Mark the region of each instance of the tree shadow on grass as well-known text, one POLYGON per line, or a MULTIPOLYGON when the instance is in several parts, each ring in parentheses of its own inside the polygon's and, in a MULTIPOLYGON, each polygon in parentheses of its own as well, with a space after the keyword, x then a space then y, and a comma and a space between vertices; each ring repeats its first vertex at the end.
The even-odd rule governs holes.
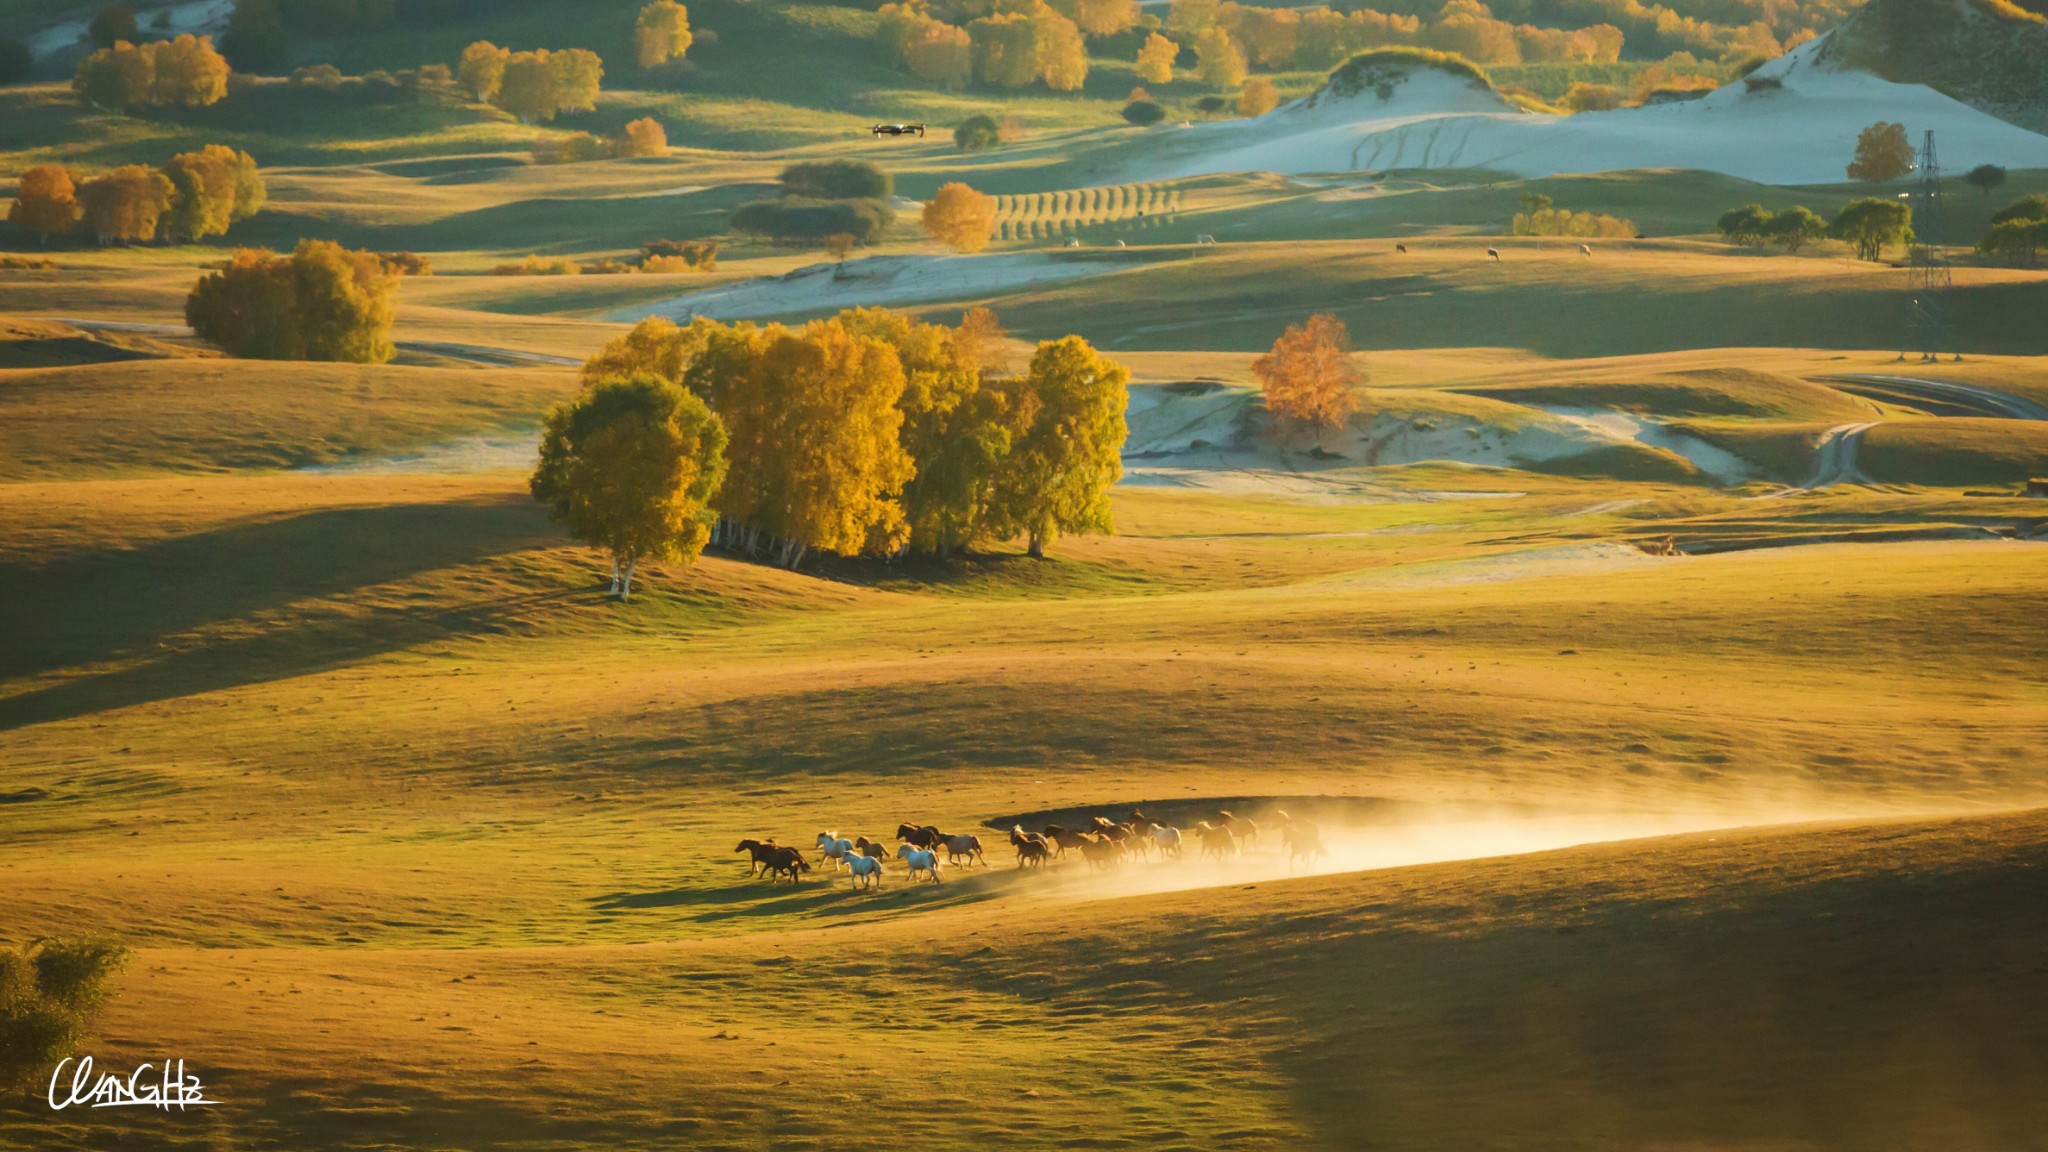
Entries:
POLYGON ((0 565, 0 604, 8 604, 10 641, 0 652, 0 680, 140 658, 128 666, 67 680, 0 700, 0 729, 314 671, 429 640, 498 628, 530 606, 569 594, 550 591, 417 609, 335 613, 334 620, 266 622, 263 615, 304 600, 324 598, 558 543, 538 508, 507 496, 448 502, 323 510, 235 524, 126 549, 101 549, 41 566, 0 565), (250 634, 218 639, 203 637, 208 630, 241 623, 250 634))

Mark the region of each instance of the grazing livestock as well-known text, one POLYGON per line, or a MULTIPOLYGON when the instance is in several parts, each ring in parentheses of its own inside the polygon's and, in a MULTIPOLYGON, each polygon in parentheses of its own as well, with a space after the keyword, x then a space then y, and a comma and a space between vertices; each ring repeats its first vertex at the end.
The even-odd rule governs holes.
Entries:
POLYGON ((958 865, 961 859, 966 859, 971 864, 978 861, 986 867, 986 862, 982 855, 982 846, 978 837, 970 833, 945 837, 942 841, 948 854, 948 863, 958 865))
POLYGON ((1396 252, 1402 254, 1407 254, 1408 250, 1407 246, 1404 244, 1396 244, 1396 252))
POLYGON ((1497 248, 1489 247, 1487 250, 1487 254, 1493 261, 1498 262, 1501 260, 1500 252, 1497 248))
POLYGON ((1594 254, 1589 245, 1581 244, 1579 247, 1580 252, 1584 255, 1589 257, 1594 254))
POLYGON ((1227 827, 1214 826, 1205 821, 1200 821, 1194 828, 1201 841, 1200 858, 1206 858, 1213 854, 1221 861, 1237 853, 1238 847, 1236 838, 1227 827))
POLYGON ((817 835, 816 846, 821 852, 823 859, 832 860, 836 872, 843 865, 847 857, 852 854, 854 847, 853 841, 837 837, 836 832, 822 832, 817 835))
POLYGON ((934 883, 942 883, 937 871, 938 859, 936 852, 928 849, 916 848, 907 843, 899 845, 896 855, 906 862, 910 879, 914 882, 921 871, 934 883))
POLYGON ((1245 843, 1246 847, 1257 848, 1258 828, 1254 822, 1246 818, 1240 817, 1228 810, 1221 810, 1221 825, 1230 831, 1234 838, 1245 843))
POLYGON ((1073 249, 1081 247, 1081 242, 1076 238, 1069 238, 1063 243, 1065 248, 1073 249))
POLYGON ((1174 827, 1154 824, 1151 837, 1163 860, 1169 853, 1175 860, 1182 859, 1182 837, 1180 831, 1174 827))
POLYGON ((752 838, 739 840, 734 852, 749 852, 751 857, 749 865, 750 878, 766 867, 779 848, 774 839, 761 840, 752 838))
POLYGON ((1195 244, 1203 246, 1212 246, 1217 243, 1213 235, 1209 234, 1198 234, 1195 239, 1195 244))
POLYGON ((849 855, 845 860, 851 872, 851 885, 855 888, 873 888, 878 890, 882 871, 882 863, 880 859, 857 855, 849 855))
POLYGON ((900 823, 896 832, 896 840, 907 842, 918 848, 932 848, 942 839, 941 834, 935 826, 900 823))

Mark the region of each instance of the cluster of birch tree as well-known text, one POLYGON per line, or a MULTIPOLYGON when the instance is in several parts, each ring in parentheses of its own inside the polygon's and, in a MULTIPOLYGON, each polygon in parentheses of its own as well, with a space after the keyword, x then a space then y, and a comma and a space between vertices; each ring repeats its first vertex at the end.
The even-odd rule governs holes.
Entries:
POLYGON ((612 555, 615 593, 627 599, 640 560, 689 561, 711 543, 794 569, 811 553, 892 558, 914 553, 942 559, 971 546, 1023 536, 1033 557, 1059 535, 1111 532, 1108 490, 1120 476, 1128 372, 1076 336, 1041 343, 1021 372, 1005 364, 1003 333, 992 312, 975 308, 956 326, 922 323, 883 309, 855 309, 796 328, 649 318, 586 363, 582 394, 549 414, 531 490, 576 537, 612 555))

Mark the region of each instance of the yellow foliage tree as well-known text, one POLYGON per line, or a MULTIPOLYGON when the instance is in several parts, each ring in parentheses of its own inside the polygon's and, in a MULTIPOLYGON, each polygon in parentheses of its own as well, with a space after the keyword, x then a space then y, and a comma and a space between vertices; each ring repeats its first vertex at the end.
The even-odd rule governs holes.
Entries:
POLYGON ((709 508, 726 475, 727 430, 700 398, 660 376, 640 374, 599 379, 570 404, 558 406, 548 415, 530 491, 572 535, 609 553, 612 561, 611 594, 629 602, 637 564, 644 559, 689 563, 702 553, 716 515, 709 508))
POLYGON ((1083 87, 1089 68, 1086 46, 1081 31, 1074 21, 1047 7, 1032 17, 1032 30, 1040 77, 1053 91, 1077 91, 1083 87))
POLYGON ((479 40, 470 44, 463 52, 457 66, 456 77, 460 86, 479 102, 490 102, 495 99, 501 86, 506 66, 511 54, 508 50, 486 41, 479 40))
POLYGON ((1278 104, 1277 92, 1272 82, 1264 77, 1252 77, 1246 81, 1238 100, 1238 109, 1241 116, 1254 117, 1261 116, 1273 110, 1278 104))
POLYGON ((962 252, 969 253, 979 252, 987 246, 995 231, 996 199, 959 182, 951 182, 940 187, 923 209, 922 224, 932 237, 962 252))
POLYGON ((1137 58, 1137 74, 1148 83, 1163 84, 1171 82, 1173 75, 1173 67, 1179 52, 1179 46, 1166 37, 1155 32, 1149 35, 1139 50, 1137 58))
POLYGON ((348 250, 331 241, 303 240, 289 257, 259 250, 239 249, 227 266, 200 278, 186 301, 186 319, 199 336, 242 358, 383 363, 395 352, 389 336, 394 316, 398 274, 377 253, 348 250))
POLYGON ((904 374, 895 349, 836 320, 816 321, 799 330, 743 326, 717 331, 689 370, 685 382, 717 412, 731 435, 733 463, 716 503, 726 541, 794 568, 811 549, 849 556, 894 554, 904 546, 910 532, 898 497, 914 469, 899 440, 904 374))
POLYGON ((1248 71, 1245 55, 1226 30, 1220 27, 1211 27, 1200 35, 1196 43, 1198 58, 1197 74, 1204 84, 1220 89, 1235 89, 1244 83, 1248 71))
POLYGON ((639 9, 634 35, 637 64, 643 69, 652 68, 672 60, 682 59, 693 41, 686 8, 673 0, 653 0, 639 9))
POLYGON ((210 106, 226 96, 229 64, 214 47, 210 38, 183 34, 172 39, 143 46, 154 56, 149 103, 161 106, 210 106))
POLYGON ((1851 179, 1868 182, 1882 182, 1896 179, 1911 172, 1915 166, 1916 152, 1902 124, 1879 122, 1862 131, 1859 136, 1854 160, 1847 166, 1847 174, 1851 179))
POLYGON ((664 125, 652 117, 643 117, 627 123, 616 151, 624 157, 648 157, 666 155, 668 146, 664 125))
POLYGON ((902 49, 903 64, 912 74, 950 89, 962 88, 972 75, 972 45, 970 36, 965 29, 933 20, 925 23, 902 49))
POLYGON ((73 177, 63 165, 41 164, 30 168, 22 174, 8 218, 17 228, 37 234, 44 243, 52 236, 68 232, 79 220, 82 214, 73 177))
POLYGON ((147 241, 155 237, 163 213, 169 208, 174 190, 170 180, 160 172, 141 165, 126 165, 86 181, 77 188, 77 198, 84 217, 101 244, 147 241))
POLYGON ((1140 14, 1136 0, 1077 0, 1071 17, 1082 32, 1091 37, 1104 37, 1116 35, 1137 25, 1140 14))
POLYGON ((1357 389, 1364 378, 1352 359, 1352 346, 1346 326, 1331 314, 1316 314, 1303 324, 1289 326, 1267 355, 1255 359, 1252 369, 1263 385, 1267 410, 1284 424, 1313 429, 1320 450, 1324 430, 1340 427, 1358 407, 1357 389))
POLYGON ((715 335, 725 328, 716 322, 702 317, 693 318, 689 325, 680 327, 666 317, 650 317, 640 321, 626 334, 613 339, 585 363, 581 371, 585 385, 607 378, 649 374, 680 384, 690 367, 715 335))

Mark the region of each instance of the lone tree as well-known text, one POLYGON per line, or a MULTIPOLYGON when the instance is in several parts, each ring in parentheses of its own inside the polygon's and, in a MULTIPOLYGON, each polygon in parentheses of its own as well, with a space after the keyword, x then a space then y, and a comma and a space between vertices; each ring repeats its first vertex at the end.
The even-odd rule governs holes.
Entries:
POLYGON ((28 169, 20 179, 8 219, 17 227, 36 234, 45 244, 51 236, 67 233, 81 218, 82 212, 76 197, 76 189, 72 175, 61 164, 43 164, 28 169))
POLYGON ((1121 475, 1121 449, 1127 435, 1128 371, 1077 336, 1040 343, 1025 377, 1008 383, 1008 405, 1013 409, 1015 433, 994 500, 997 510, 991 535, 1004 537, 1026 534, 1029 555, 1041 559, 1046 545, 1062 534, 1108 534, 1114 529, 1107 493, 1121 475))
POLYGON ((1908 242, 1911 237, 1911 208, 1904 203, 1888 199, 1867 198, 1852 202, 1843 208, 1830 227, 1832 237, 1854 244, 1860 260, 1881 261, 1884 248, 1908 242))
POLYGON ((699 397, 656 375, 643 373, 598 381, 570 404, 558 406, 547 415, 538 464, 529 489, 576 538, 608 552, 612 561, 611 594, 629 602, 638 562, 648 559, 688 564, 702 552, 715 519, 709 505, 725 479, 727 434, 723 425, 699 397))
POLYGON ((1238 108, 1240 116, 1250 118, 1261 116, 1273 110, 1278 104, 1278 95, 1272 82, 1263 76, 1248 79, 1239 95, 1238 108))
POLYGON ((126 961, 126 950, 108 941, 89 939, 46 939, 22 946, 0 946, 0 1084, 11 1088, 28 1082, 56 1061, 75 1052, 107 994, 107 981, 126 961))
POLYGON ((1267 409, 1285 425, 1312 430, 1318 452, 1322 451, 1324 430, 1341 427, 1358 406, 1357 389, 1365 377, 1352 360, 1353 349, 1347 327, 1332 314, 1316 314, 1304 324, 1288 326, 1268 354, 1255 360, 1252 369, 1263 385, 1267 409))
POLYGON ((671 61, 682 59, 693 41, 686 8, 673 0, 652 0, 639 10, 634 33, 636 59, 640 68, 649 69, 671 61))
POLYGON ((1987 198, 1993 190, 2005 183, 2008 175, 2007 169, 2001 166, 1987 163, 1978 166, 1965 175, 1964 180, 1973 186, 1978 187, 1987 198))
POLYGON ((973 189, 964 183, 954 182, 942 185, 923 209, 922 223, 932 237, 964 253, 979 252, 987 246, 995 231, 996 203, 994 198, 973 189))
POLYGON ((1865 182, 1881 182, 1893 180, 1910 173, 1914 167, 1916 152, 1902 124, 1879 122, 1862 131, 1859 136, 1854 160, 1847 166, 1847 175, 1852 179, 1865 182))
POLYGON ((1790 252, 1797 252, 1808 243, 1825 237, 1829 229, 1828 221, 1804 206, 1796 206, 1771 216, 1764 229, 1767 238, 1790 252))

